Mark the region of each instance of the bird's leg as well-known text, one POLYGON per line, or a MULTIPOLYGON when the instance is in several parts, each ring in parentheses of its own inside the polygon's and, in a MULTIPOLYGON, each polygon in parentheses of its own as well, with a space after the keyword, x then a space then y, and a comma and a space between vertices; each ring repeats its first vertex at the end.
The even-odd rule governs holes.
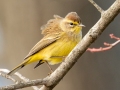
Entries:
POLYGON ((46 60, 45 62, 50 70, 51 71, 50 75, 53 71, 52 69, 46 60))

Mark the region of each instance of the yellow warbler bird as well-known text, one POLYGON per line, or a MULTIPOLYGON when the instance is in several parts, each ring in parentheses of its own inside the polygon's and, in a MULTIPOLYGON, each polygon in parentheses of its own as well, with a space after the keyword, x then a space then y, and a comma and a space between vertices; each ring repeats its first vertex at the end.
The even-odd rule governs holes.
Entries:
POLYGON ((54 15, 54 19, 49 20, 46 25, 45 25, 40 29, 42 29, 42 33, 44 36, 30 51, 28 55, 25 57, 23 62, 7 74, 10 75, 11 75, 28 64, 35 62, 39 62, 38 63, 35 67, 35 68, 44 63, 48 63, 46 64, 51 65, 57 64, 63 61, 64 59, 78 43, 81 40, 82 36, 82 27, 84 26, 81 22, 80 18, 77 14, 76 12, 70 12, 63 18, 57 15, 54 15))

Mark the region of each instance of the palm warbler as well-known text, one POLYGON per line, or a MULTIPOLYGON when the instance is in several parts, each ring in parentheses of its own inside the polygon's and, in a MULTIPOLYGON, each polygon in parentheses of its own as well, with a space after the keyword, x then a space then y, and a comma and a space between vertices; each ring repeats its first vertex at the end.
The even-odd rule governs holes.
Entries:
POLYGON ((35 68, 44 63, 46 63, 52 65, 60 63, 71 51, 81 39, 82 37, 82 31, 81 31, 83 26, 84 26, 81 22, 80 18, 77 14, 76 12, 70 12, 63 18, 57 15, 54 15, 54 19, 49 20, 46 25, 45 25, 40 29, 42 29, 42 33, 44 36, 30 51, 28 55, 25 57, 23 62, 7 74, 10 75, 14 73, 18 70, 22 68, 28 64, 38 61, 37 66, 36 64, 35 68))

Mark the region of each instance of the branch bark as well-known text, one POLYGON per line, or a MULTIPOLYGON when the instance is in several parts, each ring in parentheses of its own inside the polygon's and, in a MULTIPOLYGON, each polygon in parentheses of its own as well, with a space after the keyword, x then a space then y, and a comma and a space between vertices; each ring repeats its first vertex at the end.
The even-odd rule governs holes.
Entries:
MULTIPOLYGON (((23 87, 28 87, 28 86, 31 86, 34 90, 37 90, 40 89, 37 86, 33 86, 33 85, 32 86, 30 85, 35 82, 34 81, 30 81, 28 78, 25 77, 19 73, 17 72, 14 75, 17 76, 18 78, 20 78, 21 82, 17 81, 17 80, 15 80, 13 77, 3 73, 9 73, 10 71, 8 69, 0 69, 0 76, 5 77, 6 79, 9 79, 15 83, 14 85, 10 85, 2 88, 0 88, 0 90, 7 90, 8 88, 9 90, 13 90, 15 87, 16 89, 23 88, 23 87), (22 80, 23 82, 30 82, 27 84, 26 83, 22 83, 22 80), (18 84, 20 83, 21 85, 18 84), (31 83, 31 84, 30 83, 31 83)), ((42 79, 38 80, 38 83, 39 85, 43 85, 45 83, 45 79, 43 80, 42 79)))
MULTIPOLYGON (((105 29, 113 20, 120 12, 120 0, 116 0, 113 4, 108 10, 104 11, 101 12, 101 17, 98 21, 89 31, 84 37, 81 41, 72 51, 66 58, 64 62, 63 61, 61 65, 60 63, 60 65, 47 79, 45 85, 44 85, 38 90, 52 90, 60 81, 73 66, 77 61, 80 56, 82 56, 82 55, 87 49, 101 34, 105 29)), ((5 87, 1 87, 3 88, 0 88, 0 90, 10 90, 9 88, 5 89, 2 89, 5 87)), ((34 81, 33 85, 37 85, 34 83, 38 81, 34 81)), ((19 84, 21 85, 20 82, 19 84)), ((24 86, 23 84, 23 86, 22 89, 24 86)), ((29 83, 28 81, 27 83, 29 83)), ((15 85, 13 86, 15 87, 15 85)), ((17 88, 13 88, 15 89, 17 88)))
POLYGON ((104 10, 92 0, 89 0, 90 3, 94 5, 99 12, 102 13, 104 10))
POLYGON ((32 86, 43 85, 47 82, 46 81, 45 79, 47 78, 43 79, 33 80, 26 82, 20 82, 16 84, 3 87, 0 88, 0 90, 13 90, 22 88, 32 86))

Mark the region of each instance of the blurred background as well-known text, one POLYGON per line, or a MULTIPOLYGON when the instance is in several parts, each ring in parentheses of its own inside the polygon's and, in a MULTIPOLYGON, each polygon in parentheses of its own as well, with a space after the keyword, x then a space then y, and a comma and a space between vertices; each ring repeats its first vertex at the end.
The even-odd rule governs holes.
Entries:
MULTIPOLYGON (((80 17, 81 17, 82 21, 82 23, 86 26, 83 30, 83 36, 87 33, 90 28, 99 20, 100 16, 100 14, 92 4, 87 0, 0 0, 0 68, 5 68, 10 70, 22 62, 24 57, 27 55, 30 50, 42 37, 40 27, 45 24, 49 19, 53 18, 54 13, 63 17, 68 13, 72 11, 77 12, 80 17)), ((111 50, 97 53, 85 52, 84 54, 74 66, 61 81, 54 89, 55 90, 120 90, 120 56, 119 58, 120 50, 120 43, 113 48, 111 50)), ((120 15, 118 15, 114 20, 106 29, 103 33, 90 47, 96 47, 94 48, 103 47, 103 43, 105 42, 112 43, 116 41, 108 36, 112 33, 117 36, 120 37, 120 15)), ((21 74, 30 79, 38 79, 46 77, 49 72, 50 72, 46 64, 44 64, 39 67, 35 69, 34 68, 37 62, 32 64, 25 67, 19 71, 21 74)), ((108 0, 107 2, 103 0, 95 0, 95 2, 99 5, 105 10, 111 6, 115 0, 108 0)), ((0 86, 4 86, 7 85, 14 83, 13 82, 4 78, 0 76, 0 86)), ((31 88, 26 88, 22 90, 34 90, 31 88)), ((60 65, 56 65, 51 68, 55 69, 60 65)))

